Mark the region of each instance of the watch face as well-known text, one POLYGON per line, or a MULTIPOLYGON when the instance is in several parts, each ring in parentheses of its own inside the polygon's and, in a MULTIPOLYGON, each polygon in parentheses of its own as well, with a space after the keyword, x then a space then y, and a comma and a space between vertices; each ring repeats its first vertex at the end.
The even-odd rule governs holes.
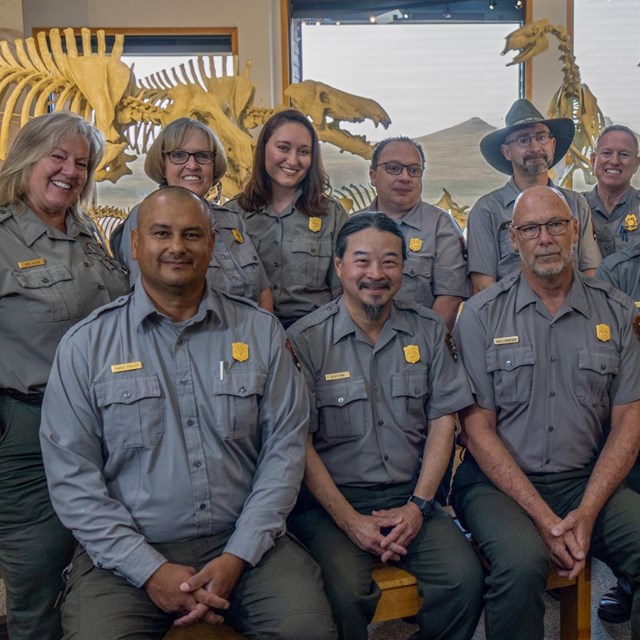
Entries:
POLYGON ((408 502, 412 502, 417 505, 424 519, 426 519, 430 517, 434 511, 435 507, 435 500, 427 500, 420 498, 416 496, 411 496, 408 502))

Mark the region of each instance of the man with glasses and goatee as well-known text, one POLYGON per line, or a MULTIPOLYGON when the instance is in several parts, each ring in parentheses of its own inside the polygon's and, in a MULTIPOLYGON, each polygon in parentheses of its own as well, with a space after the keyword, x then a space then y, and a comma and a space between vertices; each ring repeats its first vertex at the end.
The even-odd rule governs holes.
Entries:
POLYGON ((466 252, 461 229, 449 213, 421 200, 422 182, 426 161, 422 146, 411 139, 403 136, 385 139, 378 144, 373 153, 370 169, 370 179, 378 195, 366 210, 383 212, 396 220, 399 224, 407 243, 408 255, 404 265, 402 285, 396 299, 414 302, 432 309, 442 317, 448 328, 452 329, 460 302, 467 298, 470 293, 466 265, 466 252))
MULTIPOLYGON (((512 246, 508 228, 512 218, 515 200, 522 191, 537 185, 553 185, 549 175, 549 170, 561 161, 571 146, 575 130, 573 120, 566 118, 545 119, 529 101, 521 99, 514 103, 505 118, 506 126, 487 135, 481 140, 480 149, 485 160, 495 169, 512 177, 505 186, 481 197, 469 213, 467 236, 468 246, 468 267, 474 294, 519 269, 520 259, 512 246)), ((589 207, 585 199, 577 193, 567 189, 560 189, 578 225, 577 245, 574 254, 574 266, 591 277, 600 263, 600 253, 595 240, 589 207)))
POLYGON ((508 238, 520 258, 521 269, 468 300, 461 313, 453 333, 473 388, 475 403, 460 413, 466 451, 453 485, 453 506, 491 566, 486 580, 485 621, 487 640, 544 640, 544 595, 550 563, 562 576, 575 577, 584 566, 588 552, 609 565, 616 575, 628 578, 635 592, 631 619, 631 637, 640 638, 640 495, 622 484, 636 459, 640 445, 640 317, 632 300, 609 284, 583 275, 571 264, 579 226, 562 193, 553 187, 537 186, 524 191, 516 201, 508 238))

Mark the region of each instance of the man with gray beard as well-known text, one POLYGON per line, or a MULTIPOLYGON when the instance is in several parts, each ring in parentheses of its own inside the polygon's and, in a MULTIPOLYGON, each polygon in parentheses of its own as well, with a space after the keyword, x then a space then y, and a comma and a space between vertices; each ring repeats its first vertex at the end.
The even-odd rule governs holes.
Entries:
POLYGON ((394 299, 402 281, 407 242, 397 222, 381 212, 366 212, 350 218, 337 235, 335 265, 344 295, 296 322, 287 332, 300 361, 312 400, 311 432, 308 439, 303 494, 288 524, 323 568, 324 584, 341 640, 366 640, 368 624, 381 594, 370 576, 374 562, 394 561, 415 575, 424 604, 418 614, 419 638, 462 640, 472 638, 482 606, 482 572, 470 545, 434 497, 449 462, 455 426, 453 413, 472 403, 471 391, 453 341, 442 320, 432 309, 394 299))
MULTIPOLYGON (((512 247, 509 231, 515 200, 521 192, 536 185, 554 186, 549 176, 550 169, 562 160, 571 145, 575 130, 573 120, 566 118, 546 119, 528 100, 520 99, 514 103, 505 118, 506 127, 492 132, 481 140, 480 149, 485 160, 495 169, 512 177, 503 187, 481 197, 470 211, 467 230, 468 252, 468 267, 474 294, 519 269, 519 257, 512 247)), ((588 275, 593 275, 600 262, 600 253, 594 237, 590 209, 584 197, 574 191, 559 188, 578 224, 578 234, 573 257, 576 268, 588 275)))
POLYGON ((464 306, 454 332, 474 390, 475 403, 461 412, 463 437, 467 451, 454 479, 453 506, 487 559, 490 567, 485 598, 486 640, 543 640, 544 594, 550 562, 564 576, 575 577, 583 567, 588 553, 608 564, 616 575, 628 578, 634 589, 631 623, 633 639, 640 636, 640 495, 622 484, 637 457, 640 446, 640 318, 632 300, 607 283, 584 276, 572 266, 572 249, 577 240, 578 226, 562 193, 552 187, 536 186, 524 191, 515 203, 513 223, 509 227, 510 239, 521 260, 521 270, 471 298, 464 306))

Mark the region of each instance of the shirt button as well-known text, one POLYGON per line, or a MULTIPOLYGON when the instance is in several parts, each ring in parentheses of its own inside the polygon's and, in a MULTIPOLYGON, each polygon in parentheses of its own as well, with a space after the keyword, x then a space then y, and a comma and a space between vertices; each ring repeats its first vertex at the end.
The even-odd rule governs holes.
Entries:
POLYGON ((384 458, 385 461, 388 461, 389 457, 388 455, 385 455, 384 458))
POLYGON ((548 429, 549 432, 552 432, 554 430, 554 426, 549 426, 548 429))
POLYGON ((338 403, 340 404, 344 403, 344 399, 343 397, 339 397, 337 400, 338 403))
POLYGON ((238 390, 242 393, 245 393, 247 390, 248 389, 244 386, 243 386, 238 390))
POLYGON ((279 241, 278 240, 274 240, 273 243, 274 246, 278 246, 279 245, 279 241))
POLYGON ((551 356, 550 359, 551 362, 555 362, 556 361, 556 357, 555 356, 551 356))
POLYGON ((42 283, 49 283, 49 279, 47 278, 42 278, 42 283))
POLYGON ((276 223, 279 224, 280 224, 281 220, 280 222, 280 218, 275 218, 276 223))
POLYGON ((98 568, 102 568, 103 564, 101 562, 97 562, 96 565, 98 568))
POLYGON ((99 286, 98 284, 98 289, 100 290, 104 290, 105 288, 105 286, 101 284, 99 286))
POLYGON ((126 391, 122 393, 123 397, 123 398, 127 399, 131 397, 131 393, 127 391, 126 391))
POLYGON ((187 384, 187 380, 186 378, 182 378, 180 381, 180 384, 184 385, 187 384))
POLYGON ((83 263, 85 267, 90 267, 90 263, 89 262, 85 262, 83 263))
POLYGON ((507 360, 505 364, 506 366, 506 367, 510 368, 512 366, 512 362, 509 360, 507 360))
POLYGON ((548 464, 550 463, 550 459, 547 458, 547 460, 546 458, 544 464, 548 464))
POLYGON ((279 286, 278 284, 274 284, 273 287, 274 290, 276 290, 280 287, 279 286))
POLYGON ((605 370, 606 369, 606 365, 605 364, 601 364, 600 367, 601 370, 605 370))
POLYGON ((552 397, 553 397, 557 394, 556 393, 555 391, 550 391, 550 394, 548 394, 552 397))
POLYGON ((187 421, 187 425, 190 426, 192 426, 194 424, 194 420, 192 419, 188 419, 187 421))
POLYGON ((238 276, 234 275, 232 276, 232 280, 236 281, 238 280, 238 276))
POLYGON ((411 275, 415 275, 415 270, 411 269, 410 272, 411 275))
POLYGON ((384 423, 384 421, 382 420, 378 420, 378 425, 382 426, 384 423))
POLYGON ((201 467, 202 463, 201 461, 195 461, 193 465, 194 467, 199 468, 201 467))
POLYGON ((225 255, 224 255, 220 256, 220 257, 225 260, 229 259, 229 256, 225 255))
POLYGON ((375 389, 373 390, 379 390, 379 385, 377 384, 375 384, 373 388, 375 389))
POLYGON ((553 327, 551 328, 555 327, 555 322, 551 322, 550 327, 553 327))
POLYGON ((200 509, 202 510, 206 509, 206 505, 205 503, 201 503, 199 506, 200 509))
POLYGON ((314 248, 311 249, 311 254, 315 254, 316 253, 316 249, 314 248))
POLYGON ((278 261, 274 261, 273 264, 273 266, 277 268, 278 266, 279 268, 280 264, 278 261))

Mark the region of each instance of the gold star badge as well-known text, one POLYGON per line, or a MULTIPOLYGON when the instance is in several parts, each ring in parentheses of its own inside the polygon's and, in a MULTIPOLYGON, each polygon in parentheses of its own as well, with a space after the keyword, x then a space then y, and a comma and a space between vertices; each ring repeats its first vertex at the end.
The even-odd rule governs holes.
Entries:
POLYGON ((239 362, 243 362, 248 360, 249 356, 249 347, 247 343, 239 342, 235 342, 231 344, 232 348, 232 355, 235 360, 239 362))

